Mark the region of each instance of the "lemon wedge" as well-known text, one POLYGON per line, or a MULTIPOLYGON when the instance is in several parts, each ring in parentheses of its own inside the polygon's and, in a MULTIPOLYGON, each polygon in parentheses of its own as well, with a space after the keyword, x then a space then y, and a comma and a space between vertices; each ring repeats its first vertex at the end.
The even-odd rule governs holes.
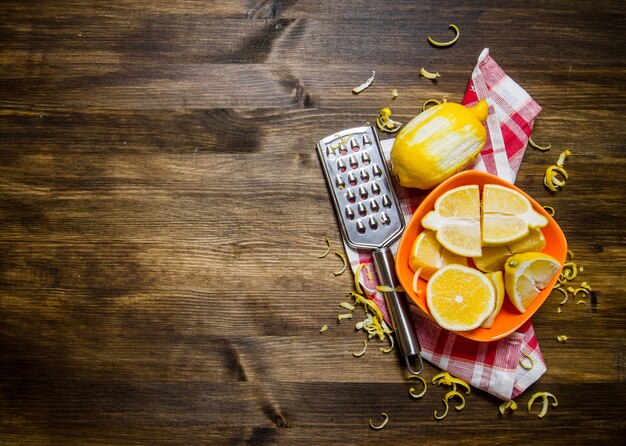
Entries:
POLYGON ((503 271, 506 260, 510 257, 515 254, 527 252, 540 252, 546 245, 546 240, 541 230, 537 228, 529 229, 529 234, 525 237, 516 242, 504 246, 490 247, 482 247, 482 256, 473 258, 474 263, 477 268, 484 272, 488 272, 503 271))
POLYGON ((409 259, 409 265, 414 272, 421 268, 420 276, 428 281, 436 271, 442 267, 451 264, 458 264, 467 265, 467 259, 451 252, 444 248, 437 240, 436 233, 430 230, 425 230, 418 235, 413 244, 409 259))
POLYGON ((529 252, 530 253, 517 254, 511 257, 506 261, 505 268, 505 290, 515 308, 523 314, 542 290, 547 287, 550 282, 559 272, 561 268, 561 264, 551 256, 545 253, 529 252))
POLYGON ((433 211, 426 214, 421 223, 424 228, 436 231, 436 240, 449 251, 460 256, 471 257, 482 255, 480 218, 481 214, 479 189, 477 185, 467 185, 452 189, 444 193, 436 200, 433 211))
POLYGON ((548 222, 547 218, 533 209, 531 204, 527 198, 519 192, 503 186, 492 184, 488 184, 483 187, 482 210, 482 245, 487 246, 502 246, 519 240, 527 236, 530 228, 538 228, 546 226, 548 222))

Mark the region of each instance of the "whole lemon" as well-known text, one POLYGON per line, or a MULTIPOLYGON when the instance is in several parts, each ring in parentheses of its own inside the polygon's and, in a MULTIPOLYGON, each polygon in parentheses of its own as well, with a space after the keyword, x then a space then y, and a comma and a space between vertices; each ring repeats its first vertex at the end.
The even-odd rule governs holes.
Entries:
POLYGON ((391 151, 392 171, 402 186, 423 189, 430 189, 467 166, 481 152, 486 140, 486 131, 484 125, 488 115, 488 103, 483 99, 471 108, 455 103, 443 103, 433 107, 418 115, 402 128, 396 138, 391 151))

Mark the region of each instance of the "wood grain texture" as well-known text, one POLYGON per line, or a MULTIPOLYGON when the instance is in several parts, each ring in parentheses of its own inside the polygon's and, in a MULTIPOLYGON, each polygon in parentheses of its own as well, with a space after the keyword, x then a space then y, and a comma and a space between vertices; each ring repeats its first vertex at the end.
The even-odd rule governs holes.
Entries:
MULTIPOLYGON (((626 259, 624 236, 626 67, 621 36, 626 30, 626 9, 622 2, 356 1, 237 0, 232 2, 131 0, 101 1, 4 1, 0 11, 0 443, 37 445, 146 444, 331 444, 620 444, 626 430, 624 351, 625 310, 622 277, 626 259), (313 146, 327 134, 373 120, 381 106, 391 106, 399 121, 412 118, 426 99, 446 95, 459 102, 479 52, 488 46, 494 58, 543 108, 533 131, 534 140, 553 144, 549 153, 528 149, 516 183, 543 204, 552 206, 586 279, 596 291, 595 301, 583 306, 571 302, 557 315, 560 294, 555 293, 532 319, 549 371, 519 399, 520 409, 511 416, 498 417, 498 399, 473 390, 464 409, 437 423, 432 415, 441 405, 442 389, 430 388, 423 400, 412 401, 399 357, 372 349, 361 359, 351 355, 363 345, 350 320, 337 324, 338 305, 352 286, 351 275, 332 275, 342 265, 338 257, 318 258, 329 236, 335 249, 341 249, 339 228, 313 146), (551 195, 542 185, 544 171, 566 147, 574 154, 565 161, 571 178, 564 190, 551 195), (560 404, 540 420, 524 407, 531 393, 545 390, 557 394, 560 404), (451 49, 429 47, 426 35, 449 38, 448 23, 458 24, 462 37, 451 49), (350 90, 369 76, 376 69, 376 83, 357 97, 350 90), (367 426, 383 412, 390 414, 389 426, 377 432, 367 426), (422 65, 443 75, 435 84, 417 75, 422 65), (566 344, 555 341, 559 334, 568 334, 566 344), (391 103, 392 87, 401 94, 391 103)), ((437 371, 427 364, 426 379, 437 371)))

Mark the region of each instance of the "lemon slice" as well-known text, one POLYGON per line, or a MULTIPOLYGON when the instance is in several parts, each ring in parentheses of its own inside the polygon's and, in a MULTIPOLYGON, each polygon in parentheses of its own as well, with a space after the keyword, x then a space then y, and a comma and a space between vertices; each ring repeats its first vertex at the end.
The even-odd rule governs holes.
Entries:
POLYGON ((503 304, 505 291, 504 284, 503 275, 501 271, 486 274, 486 276, 491 282, 494 288, 496 300, 495 306, 491 314, 485 319, 481 325, 482 328, 491 328, 497 315, 498 315, 501 309, 503 304))
POLYGON ((481 249, 480 204, 480 194, 477 184, 458 187, 450 190, 441 195, 435 202, 434 210, 426 214, 421 223, 424 228, 436 231, 436 239, 443 247, 455 254, 467 257, 479 256, 483 253, 481 249))
POLYGON ((477 268, 484 272, 488 272, 503 271, 506 260, 511 256, 518 253, 531 252, 537 252, 542 250, 546 244, 545 238, 541 230, 532 228, 527 236, 514 243, 503 246, 493 247, 482 247, 482 256, 473 258, 474 263, 477 268))
POLYGON ((409 264, 414 273, 421 267, 420 277, 429 280, 432 275, 441 267, 451 264, 458 264, 467 265, 467 258, 455 254, 447 250, 437 241, 435 232, 428 230, 423 230, 415 240, 412 247, 409 258, 409 264))
POLYGON ((496 301, 496 293, 491 282, 484 274, 477 270, 466 266, 452 264, 439 269, 431 278, 427 286, 427 305, 433 317, 440 326, 449 330, 458 331, 463 331, 475 329, 491 314, 494 309, 496 301))
POLYGON ((533 252, 518 254, 511 257, 506 261, 505 268, 505 287, 507 295, 517 310, 523 314, 542 290, 547 287, 550 282, 559 272, 561 268, 561 264, 555 259, 548 254, 533 252))
POLYGON ((503 186, 491 184, 486 184, 483 189, 482 208, 482 245, 487 246, 500 246, 515 242, 527 236, 530 228, 537 228, 546 226, 548 222, 547 218, 534 210, 528 199, 519 192, 503 186))

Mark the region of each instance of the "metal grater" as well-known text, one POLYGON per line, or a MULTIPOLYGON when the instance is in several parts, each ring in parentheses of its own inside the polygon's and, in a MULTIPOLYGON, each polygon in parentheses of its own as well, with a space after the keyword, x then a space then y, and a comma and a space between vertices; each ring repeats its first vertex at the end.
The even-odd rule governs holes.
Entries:
MULTIPOLYGON (((392 253, 389 245, 400 236, 405 227, 404 219, 395 193, 376 131, 373 127, 365 126, 340 131, 317 142, 318 153, 333 201, 344 239, 350 247, 373 250, 374 263, 380 283, 394 289, 399 287, 392 253)), ((420 347, 408 314, 405 297, 396 291, 383 293, 396 335, 400 351, 404 357, 408 368, 412 373, 419 374, 423 367, 420 355, 420 347), (413 371, 410 358, 417 357, 420 367, 418 371, 413 371)))

